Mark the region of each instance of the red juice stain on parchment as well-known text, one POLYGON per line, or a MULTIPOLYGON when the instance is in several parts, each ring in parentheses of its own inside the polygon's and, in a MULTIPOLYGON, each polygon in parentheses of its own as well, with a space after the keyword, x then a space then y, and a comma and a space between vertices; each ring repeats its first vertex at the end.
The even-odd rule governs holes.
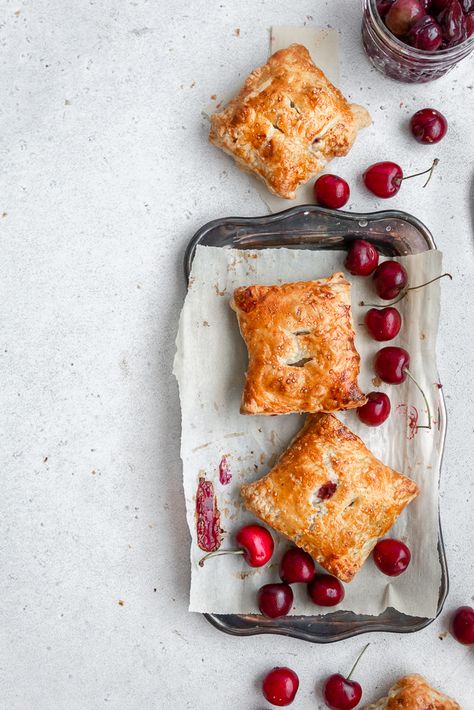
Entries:
POLYGON ((407 423, 407 439, 412 440, 418 432, 418 422, 419 414, 417 408, 413 405, 399 404, 396 409, 399 414, 405 416, 407 423))
POLYGON ((217 500, 214 491, 213 483, 200 476, 196 497, 196 519, 197 541, 199 548, 206 552, 212 552, 219 549, 221 545, 220 514, 217 505, 217 500))
POLYGON ((230 483, 232 479, 232 475, 227 458, 224 454, 221 459, 219 466, 219 480, 222 485, 226 485, 230 483))

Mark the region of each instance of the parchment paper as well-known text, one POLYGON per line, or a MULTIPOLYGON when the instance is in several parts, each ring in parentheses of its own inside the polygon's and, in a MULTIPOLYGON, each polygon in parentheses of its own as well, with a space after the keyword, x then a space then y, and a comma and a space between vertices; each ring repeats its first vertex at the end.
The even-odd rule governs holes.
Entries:
MULTIPOLYGON (((256 283, 268 284, 325 277, 343 268, 344 252, 273 249, 252 252, 199 246, 194 260, 189 289, 180 319, 174 370, 179 386, 182 410, 182 460, 188 524, 192 537, 190 610, 199 612, 232 613, 256 613, 255 592, 262 584, 278 580, 278 562, 289 543, 275 534, 278 541, 273 563, 259 570, 252 569, 238 556, 216 557, 201 568, 197 564, 203 553, 196 545, 195 496, 200 473, 213 482, 221 515, 221 527, 227 532, 222 547, 232 547, 232 534, 243 524, 253 519, 242 507, 239 492, 240 484, 264 476, 304 421, 302 414, 270 417, 240 415, 239 406, 247 360, 246 348, 240 335, 236 317, 228 305, 234 287, 256 283), (232 474, 231 484, 223 486, 219 483, 218 466, 225 454, 232 474)), ((375 352, 384 345, 369 339, 360 325, 366 310, 358 305, 360 300, 375 300, 370 279, 349 277, 353 283, 352 294, 353 316, 357 333, 356 342, 362 361, 360 383, 363 390, 381 389, 390 395, 393 413, 382 427, 370 428, 359 422, 355 412, 337 414, 383 462, 415 479, 421 489, 421 495, 406 508, 389 535, 406 540, 412 552, 412 562, 406 573, 396 578, 389 578, 380 573, 369 558, 356 578, 346 586, 346 598, 339 608, 377 616, 389 605, 409 615, 434 617, 436 610, 441 572, 437 553, 438 517, 439 434, 421 428, 412 439, 404 404, 418 408, 420 425, 426 422, 426 413, 421 395, 410 381, 398 386, 374 385, 372 363, 375 352)), ((404 321, 401 332, 393 342, 407 349, 411 356, 411 367, 427 395, 436 421, 439 393, 435 355, 439 307, 439 286, 437 282, 426 288, 411 292, 399 305, 404 321)), ((408 271, 411 285, 422 283, 441 272, 442 255, 438 250, 400 259, 408 271)), ((304 589, 295 585, 294 614, 325 613, 307 601, 304 589)))

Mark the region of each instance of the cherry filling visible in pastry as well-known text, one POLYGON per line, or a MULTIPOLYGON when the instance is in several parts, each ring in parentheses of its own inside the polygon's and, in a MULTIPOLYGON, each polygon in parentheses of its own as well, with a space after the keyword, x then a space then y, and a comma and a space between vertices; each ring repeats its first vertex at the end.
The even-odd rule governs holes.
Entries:
POLYGON ((319 489, 316 496, 322 500, 327 500, 331 498, 334 494, 337 488, 337 483, 329 481, 322 485, 319 489))

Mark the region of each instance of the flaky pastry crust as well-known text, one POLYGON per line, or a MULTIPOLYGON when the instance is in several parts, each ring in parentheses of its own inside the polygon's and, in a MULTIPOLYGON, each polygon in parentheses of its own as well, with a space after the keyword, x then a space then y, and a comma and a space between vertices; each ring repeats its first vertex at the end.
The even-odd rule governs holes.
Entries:
POLYGON ((384 465, 373 456, 364 443, 332 414, 308 415, 304 426, 270 472, 260 480, 242 486, 241 492, 246 508, 308 553, 326 570, 345 582, 349 582, 359 570, 378 540, 389 530, 404 508, 419 492, 417 485, 410 479, 384 465))
POLYGON ((366 398, 359 388, 357 383, 360 367, 360 357, 354 345, 354 332, 351 315, 350 284, 341 273, 335 273, 331 277, 314 281, 290 283, 271 286, 255 285, 236 289, 231 304, 237 315, 241 332, 248 348, 249 362, 241 405, 241 414, 283 414, 291 412, 328 412, 359 407, 366 402, 366 398))
POLYGON ((460 705, 440 692, 431 687, 421 675, 415 674, 411 674, 400 679, 390 689, 387 697, 382 698, 376 703, 367 706, 362 710, 462 710, 460 705))
POLYGON ((223 110, 211 115, 210 141, 234 157, 240 167, 255 174, 264 181, 272 193, 293 200, 297 187, 319 173, 332 158, 346 155, 352 146, 359 130, 372 122, 364 107, 349 104, 340 91, 332 85, 321 70, 313 64, 308 50, 302 45, 294 44, 273 54, 265 65, 258 68, 250 74, 241 90, 223 110))

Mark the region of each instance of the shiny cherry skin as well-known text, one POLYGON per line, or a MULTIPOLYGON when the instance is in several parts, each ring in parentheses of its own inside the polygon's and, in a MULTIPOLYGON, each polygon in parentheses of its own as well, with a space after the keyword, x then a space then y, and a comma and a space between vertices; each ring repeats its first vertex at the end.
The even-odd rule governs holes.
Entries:
POLYGON ((406 35, 410 29, 419 19, 425 15, 425 10, 422 3, 418 0, 396 0, 388 11, 385 17, 385 24, 392 33, 398 36, 406 35))
POLYGON ((275 545, 272 537, 268 530, 261 525, 245 525, 239 531, 235 537, 239 549, 244 551, 244 559, 250 567, 261 567, 266 564, 271 558, 275 545))
POLYGON ((371 165, 365 172, 363 176, 364 183, 369 190, 378 197, 386 199, 393 196, 398 193, 403 179, 403 172, 401 167, 396 163, 389 161, 384 161, 371 165))
POLYGON ((293 592, 290 586, 285 583, 271 583, 263 586, 258 590, 257 599, 259 608, 261 613, 268 618, 276 618, 287 615, 293 605, 293 592))
POLYGON ((374 368, 376 373, 382 381, 391 384, 400 384, 404 382, 407 376, 406 371, 409 367, 410 361, 410 357, 408 352, 402 348, 394 346, 388 346, 383 348, 376 354, 374 362, 374 368))
POLYGON ((442 28, 443 37, 447 44, 447 46, 453 46, 461 42, 464 38, 465 28, 464 16, 461 5, 458 0, 450 0, 444 11, 438 16, 438 20, 442 28))
POLYGON ((337 673, 328 677, 324 685, 323 693, 326 706, 334 710, 351 710, 357 706, 362 697, 362 690, 361 685, 357 682, 346 678, 341 674, 337 673))
POLYGON ((319 606, 334 606, 342 602, 345 596, 345 590, 340 580, 333 576, 328 574, 317 574, 308 585, 308 593, 313 603, 319 606))
POLYGON ((449 4, 451 0, 432 0, 430 13, 433 14, 437 15, 439 14, 446 9, 449 4))
POLYGON ((385 393, 373 391, 367 395, 368 402, 357 409, 357 414, 360 420, 365 424, 369 426, 379 426, 389 417, 391 409, 390 399, 385 393))
POLYGON ((442 29, 438 22, 431 16, 425 15, 412 26, 408 33, 407 38, 409 44, 417 49, 429 52, 434 52, 439 49, 442 43, 443 39, 442 29))
POLYGON ((447 119, 437 110, 429 108, 418 110, 412 117, 410 123, 411 130, 413 135, 418 142, 424 144, 432 144, 437 143, 443 139, 446 134, 448 127, 447 119))
POLYGON ((315 564, 311 556, 303 550, 298 548, 291 548, 285 552, 280 564, 279 574, 282 581, 288 584, 297 583, 309 583, 313 578, 315 574, 315 564))
POLYGON ((332 174, 324 174, 315 181, 314 188, 314 195, 318 204, 329 208, 336 209, 343 207, 348 202, 350 195, 350 189, 348 184, 344 179, 332 174))
POLYGON ((241 528, 236 535, 236 540, 238 548, 244 550, 244 560, 252 567, 260 567, 264 565, 271 559, 274 549, 274 542, 272 536, 268 530, 261 525, 251 524, 241 528))
POLYGON ((391 340, 397 336, 400 330, 402 320, 399 311, 395 308, 390 306, 382 309, 370 308, 367 312, 365 318, 365 324, 370 335, 376 340, 381 342, 391 340))
POLYGON ((383 539, 377 543, 373 551, 373 558, 376 565, 381 572, 388 576, 398 576, 406 571, 410 563, 411 557, 410 551, 406 544, 399 540, 391 539, 383 539))
POLYGON ((466 15, 474 11, 474 0, 460 0, 460 2, 464 15, 466 15))
POLYGON ((465 16, 466 38, 467 38, 474 34, 474 11, 465 16))
POLYGON ((408 275, 406 270, 402 265, 397 262, 392 260, 388 260, 380 264, 376 270, 373 277, 374 281, 375 289, 379 297, 384 300, 391 300, 397 297, 403 289, 405 289, 408 283, 408 275))
POLYGON ((293 701, 299 688, 299 679, 296 673, 288 667, 274 667, 265 677, 262 684, 262 691, 266 700, 273 705, 281 707, 290 705, 293 701))
POLYGON ((462 606, 456 610, 451 622, 451 633, 458 642, 465 645, 470 645, 474 644, 474 608, 467 606, 462 606))
POLYGON ((372 244, 365 240, 355 240, 350 247, 344 263, 348 271, 353 275, 366 276, 370 275, 378 267, 379 256, 377 250, 372 244))

